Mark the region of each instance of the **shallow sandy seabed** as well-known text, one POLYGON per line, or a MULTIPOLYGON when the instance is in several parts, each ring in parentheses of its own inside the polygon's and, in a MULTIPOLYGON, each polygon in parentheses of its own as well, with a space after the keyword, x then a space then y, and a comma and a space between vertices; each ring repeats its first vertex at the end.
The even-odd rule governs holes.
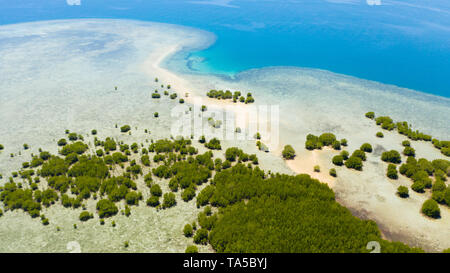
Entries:
MULTIPOLYGON (((182 96, 188 91, 187 103, 227 106, 227 102, 214 102, 203 97, 208 89, 227 89, 253 93, 257 105, 278 105, 280 110, 279 145, 271 146, 272 153, 257 151, 254 141, 226 141, 222 147, 239 146, 249 152, 257 154, 264 169, 286 173, 305 172, 327 183, 333 188, 340 203, 352 210, 358 216, 375 220, 387 238, 402 241, 434 252, 450 247, 450 213, 447 207, 441 206, 442 219, 432 220, 420 215, 420 207, 429 195, 412 193, 409 199, 400 199, 395 194, 398 185, 411 185, 410 181, 402 177, 394 183, 385 177, 386 164, 380 161, 381 151, 392 149, 400 150, 403 137, 394 132, 385 132, 385 138, 377 139, 374 134, 381 129, 364 117, 364 113, 371 110, 398 120, 409 120, 415 127, 441 139, 450 139, 450 100, 322 71, 293 68, 267 68, 243 72, 232 79, 219 76, 199 74, 186 69, 186 51, 208 47, 215 39, 212 34, 193 29, 171 25, 118 20, 69 20, 14 25, 0 27, 0 122, 2 126, 0 141, 6 147, 0 154, 0 172, 4 177, 0 182, 4 183, 11 172, 20 168, 21 162, 30 160, 30 153, 37 153, 39 147, 57 153, 56 141, 64 136, 65 129, 86 135, 93 129, 98 129, 100 138, 112 136, 129 143, 169 137, 174 120, 169 113, 179 102, 164 96, 159 100, 151 99, 151 92, 162 84, 169 84, 182 96), (328 174, 332 157, 338 152, 326 149, 312 152, 303 149, 307 133, 320 134, 324 132, 331 132, 350 141, 347 150, 351 152, 365 142, 371 143, 376 151, 368 156, 363 172, 353 171, 337 166, 338 178, 331 178, 328 174), (279 155, 284 144, 291 144, 297 151, 297 158, 287 166, 279 155), (132 126, 132 135, 121 135, 114 126, 128 124, 132 126), (321 172, 315 174, 311 168, 320 164, 321 172), (27 142, 32 148, 25 152, 21 146, 27 142), (160 118, 153 118, 153 112, 159 112, 160 118), (159 77, 160 83, 154 83, 154 77, 159 77), (152 134, 145 134, 143 129, 148 129, 152 134)), ((187 203, 181 200, 178 193, 178 203, 176 207, 158 212, 143 205, 133 209, 130 218, 119 216, 114 218, 118 226, 112 228, 109 219, 104 226, 100 226, 97 218, 82 224, 77 218, 81 210, 62 209, 56 205, 44 212, 52 224, 45 227, 39 221, 19 212, 7 212, 0 220, 0 252, 18 251, 31 252, 65 252, 69 241, 78 241, 83 251, 109 252, 128 251, 151 252, 182 252, 191 241, 182 235, 182 227, 196 219, 195 200, 187 203), (123 241, 130 241, 129 249, 123 248, 123 241), (72 229, 75 222, 79 229, 72 229), (56 232, 57 225, 62 231, 56 232)), ((430 143, 412 142, 418 156, 429 159, 444 158, 430 143)), ((245 108, 233 111, 238 114, 245 112, 245 108)), ((94 203, 88 205, 89 212, 94 210, 94 203)), ((205 245, 200 251, 213 251, 205 245)), ((224 152, 215 152, 219 156, 224 152)))

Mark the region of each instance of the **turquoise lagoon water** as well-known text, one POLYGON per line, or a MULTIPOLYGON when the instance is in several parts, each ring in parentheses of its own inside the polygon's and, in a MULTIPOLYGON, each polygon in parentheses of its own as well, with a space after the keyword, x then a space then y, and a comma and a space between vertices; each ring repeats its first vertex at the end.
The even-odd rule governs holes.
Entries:
POLYGON ((0 0, 0 24, 10 24, 24 22, 59 19, 90 18, 121 18, 170 23, 194 27, 209 31, 216 35, 217 41, 210 47, 204 50, 191 53, 190 58, 198 61, 190 62, 191 69, 206 73, 218 73, 232 76, 239 72, 253 68, 272 66, 294 66, 321 69, 416 90, 450 98, 450 2, 446 0, 425 1, 413 0, 381 0, 378 5, 374 5, 378 0, 240 0, 233 1, 221 0, 147 0, 46 0, 0 0))

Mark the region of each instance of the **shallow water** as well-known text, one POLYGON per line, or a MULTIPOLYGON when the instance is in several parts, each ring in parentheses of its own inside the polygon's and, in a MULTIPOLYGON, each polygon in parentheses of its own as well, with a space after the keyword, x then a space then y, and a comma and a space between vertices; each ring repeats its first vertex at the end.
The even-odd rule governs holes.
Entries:
POLYGON ((270 66, 292 66, 316 68, 395 85, 438 95, 449 97, 450 75, 450 11, 449 2, 445 0, 432 1, 408 0, 379 0, 380 5, 368 5, 376 0, 334 0, 260 1, 240 0, 228 1, 206 0, 170 0, 134 1, 112 0, 107 1, 95 0, 61 0, 55 1, 21 0, 12 1, 0 0, 0 24, 59 19, 88 18, 111 18, 132 19, 170 23, 195 27, 209 31, 217 35, 218 40, 212 47, 192 54, 194 60, 203 60, 192 62, 192 67, 203 72, 223 73, 228 75, 254 68, 260 68, 270 66))

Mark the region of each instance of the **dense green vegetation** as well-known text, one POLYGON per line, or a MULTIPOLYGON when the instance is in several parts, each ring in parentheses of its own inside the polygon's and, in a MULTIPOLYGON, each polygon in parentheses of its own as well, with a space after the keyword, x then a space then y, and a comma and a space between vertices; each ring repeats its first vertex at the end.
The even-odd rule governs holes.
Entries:
MULTIPOLYGON (((407 121, 398 122, 394 122, 393 119, 388 116, 381 116, 375 118, 375 114, 372 112, 368 112, 365 116, 371 119, 375 119, 376 124, 380 126, 384 129, 391 131, 397 129, 398 133, 404 135, 410 139, 416 141, 431 141, 434 147, 440 150, 442 154, 447 155, 445 156, 450 156, 450 141, 441 141, 432 137, 432 136, 419 131, 420 130, 413 130, 411 125, 407 121)), ((403 146, 410 146, 409 142, 404 142, 403 146)), ((382 133, 380 131, 376 136, 382 137, 382 133)), ((412 152, 413 150, 408 149, 407 152, 412 152)))
MULTIPOLYGON (((450 187, 447 187, 445 183, 450 172, 450 161, 441 159, 437 159, 430 162, 426 159, 423 158, 417 159, 412 156, 408 156, 406 163, 401 164, 399 170, 401 174, 411 179, 412 181, 411 189, 419 193, 424 193, 426 190, 431 188, 432 194, 432 200, 440 204, 450 206, 450 187)), ((435 204, 428 201, 425 207, 427 212, 423 212, 428 216, 433 217, 430 208, 435 204)))
MULTIPOLYGON (((339 151, 341 147, 341 142, 337 140, 335 135, 331 133, 324 133, 319 136, 317 136, 310 134, 307 135, 305 144, 305 148, 309 150, 322 149, 322 147, 326 146, 330 146, 334 149, 339 151)), ((347 146, 347 142, 345 139, 345 145, 342 144, 343 146, 347 146)))
POLYGON ((213 179, 211 185, 205 188, 199 195, 197 199, 197 205, 201 196, 200 206, 209 204, 222 209, 208 217, 205 212, 199 214, 198 224, 201 228, 194 233, 194 242, 198 244, 209 242, 216 251, 221 252, 367 252, 366 247, 367 242, 374 240, 381 242, 383 252, 397 252, 420 251, 419 249, 412 249, 400 243, 392 243, 381 239, 379 231, 374 222, 361 220, 351 215, 348 210, 336 203, 333 192, 325 185, 307 175, 300 175, 294 176, 275 174, 268 175, 257 167, 249 168, 243 164, 239 163, 231 168, 217 173, 213 179))
MULTIPOLYGON (((87 200, 96 199, 95 208, 101 224, 105 224, 104 218, 113 217, 120 212, 129 217, 133 207, 139 205, 145 194, 137 180, 141 176, 150 195, 145 196, 148 209, 172 209, 180 198, 187 202, 196 202, 197 207, 206 206, 195 222, 185 226, 183 233, 198 244, 209 244, 219 252, 367 252, 366 243, 373 240, 381 242, 383 251, 394 252, 419 251, 398 243, 391 243, 381 239, 379 231, 374 222, 360 220, 335 201, 333 192, 325 185, 307 175, 290 176, 263 172, 257 165, 259 160, 255 154, 250 155, 237 148, 229 148, 223 154, 225 158, 214 158, 211 151, 201 154, 193 147, 190 139, 167 140, 163 139, 153 141, 147 146, 136 143, 129 145, 111 138, 101 140, 93 135, 95 148, 90 149, 77 134, 77 139, 62 146, 58 156, 45 151, 33 156, 25 167, 0 188, 0 199, 5 210, 22 210, 39 219, 43 225, 52 225, 49 219, 42 214, 46 208, 58 203, 68 209, 82 209, 78 219, 85 222, 94 217, 94 212, 87 209, 87 200), (162 192, 160 183, 167 183, 170 192, 162 192), (15 182, 22 178, 23 183, 15 182), (210 206, 221 208, 213 210, 210 206), (200 185, 202 190, 197 192, 200 185)), ((342 151, 339 155, 349 168, 361 169, 365 152, 357 149, 349 158, 348 152, 342 151)), ((331 134, 323 134, 316 139, 324 146, 336 146, 336 138, 331 134)), ((435 162, 441 171, 434 174, 446 179, 447 166, 445 162, 435 162)), ((213 140, 203 142, 209 149, 221 149, 219 140, 213 140)), ((442 192, 443 203, 448 189, 436 184, 434 192, 442 192)), ((329 174, 336 177, 336 169, 331 169, 329 174)), ((189 251, 199 251, 193 246, 189 251)))

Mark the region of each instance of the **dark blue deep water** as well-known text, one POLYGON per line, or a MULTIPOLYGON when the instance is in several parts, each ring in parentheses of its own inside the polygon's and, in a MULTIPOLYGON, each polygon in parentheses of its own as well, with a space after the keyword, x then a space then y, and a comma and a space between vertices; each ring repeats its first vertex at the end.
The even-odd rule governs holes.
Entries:
POLYGON ((203 62, 196 64, 193 68, 203 72, 231 74, 252 68, 271 66, 294 66, 316 68, 413 89, 450 98, 450 1, 446 0, 425 1, 421 0, 396 0, 241 0, 232 1, 222 0, 80 0, 80 6, 77 0, 0 0, 0 25, 43 20, 85 18, 121 18, 170 23, 191 26, 212 32, 219 38, 211 48, 191 54, 203 58, 203 62), (380 5, 367 4, 380 1, 380 5))

